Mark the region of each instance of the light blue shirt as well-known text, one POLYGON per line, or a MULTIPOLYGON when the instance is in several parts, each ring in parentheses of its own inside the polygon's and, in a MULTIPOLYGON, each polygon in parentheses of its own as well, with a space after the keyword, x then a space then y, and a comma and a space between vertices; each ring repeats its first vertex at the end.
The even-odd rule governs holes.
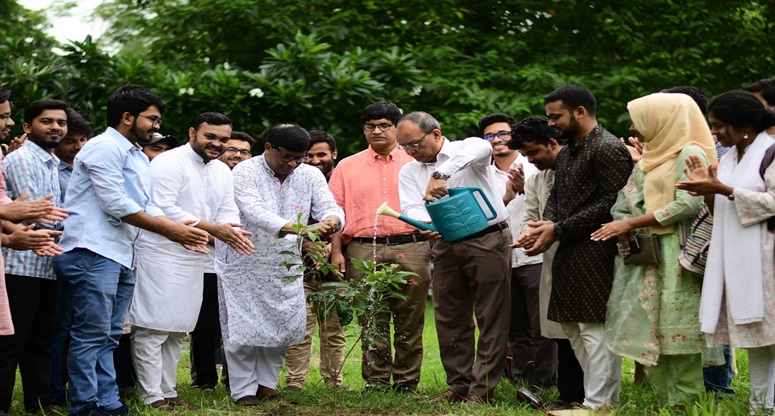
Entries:
POLYGON ((60 159, 58 166, 59 181, 61 193, 61 197, 60 201, 63 203, 65 198, 67 186, 73 170, 73 167, 60 159))
MULTIPOLYGON (((54 194, 53 202, 60 206, 60 187, 58 175, 58 169, 59 159, 28 139, 21 148, 11 153, 4 159, 3 166, 6 178, 8 196, 13 199, 17 199, 25 193, 29 193, 28 202, 48 195, 54 194)), ((39 257, 32 251, 19 251, 3 247, 2 251, 5 259, 5 273, 22 276, 34 277, 52 280, 56 280, 51 257, 39 257)), ((52 225, 37 223, 35 228, 56 229, 61 229, 61 223, 56 223, 52 225)))
POLYGON ((139 145, 133 144, 113 128, 108 128, 104 133, 90 140, 75 157, 72 175, 67 188, 67 196, 64 206, 69 212, 69 216, 64 222, 65 231, 59 244, 66 252, 78 247, 82 247, 121 264, 126 267, 132 268, 134 251, 133 244, 138 234, 138 228, 122 221, 122 217, 144 211, 152 216, 160 216, 164 213, 150 202, 150 167, 148 159, 139 145))

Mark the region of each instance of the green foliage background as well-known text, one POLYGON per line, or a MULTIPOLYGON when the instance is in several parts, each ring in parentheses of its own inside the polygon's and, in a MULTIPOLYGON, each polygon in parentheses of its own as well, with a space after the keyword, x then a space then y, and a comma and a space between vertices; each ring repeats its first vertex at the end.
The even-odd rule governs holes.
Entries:
POLYGON ((271 124, 294 121, 309 129, 324 128, 337 137, 342 153, 351 154, 365 146, 357 115, 364 106, 380 98, 396 102, 404 111, 425 110, 438 118, 447 137, 458 138, 476 134, 476 121, 489 112, 507 112, 518 118, 543 113, 543 98, 556 87, 573 81, 589 87, 599 100, 598 118, 615 134, 625 134, 629 125, 625 104, 630 100, 674 85, 696 85, 711 96, 775 74, 775 2, 762 0, 418 0, 414 1, 286 0, 106 0, 97 12, 112 25, 100 45, 90 38, 61 46, 43 33, 45 19, 10 0, 0 0, 0 9, 9 11, 0 23, 0 84, 13 90, 17 120, 26 102, 45 97, 65 98, 98 128, 104 128, 104 103, 111 90, 128 82, 141 84, 159 93, 170 105, 162 132, 183 136, 191 118, 203 111, 220 111, 231 117, 238 128, 259 136, 271 124), (110 55, 102 45, 117 45, 118 51, 110 55))

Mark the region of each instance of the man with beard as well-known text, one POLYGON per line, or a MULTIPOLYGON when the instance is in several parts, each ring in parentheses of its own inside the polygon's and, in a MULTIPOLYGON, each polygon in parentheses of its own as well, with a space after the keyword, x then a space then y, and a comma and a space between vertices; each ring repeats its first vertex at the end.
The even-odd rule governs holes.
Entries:
POLYGON ((301 265, 288 268, 282 264, 290 259, 282 252, 291 251, 301 255, 296 249, 299 237, 295 228, 296 221, 306 224, 311 216, 320 220, 315 226, 315 232, 325 236, 337 231, 344 222, 344 216, 327 187, 324 176, 319 170, 304 163, 310 146, 309 133, 298 125, 282 124, 269 128, 263 154, 241 163, 234 170, 235 198, 245 230, 254 233, 250 238, 256 248, 256 254, 247 258, 241 258, 235 249, 216 239, 216 269, 219 279, 219 296, 222 300, 220 314, 232 397, 239 406, 255 406, 266 400, 280 400, 276 387, 287 347, 297 344, 304 339, 306 317, 301 265), (293 276, 293 280, 287 283, 286 278, 293 276))
MULTIPOLYGON (((319 335, 320 341, 320 362, 319 371, 324 380, 330 384, 342 387, 342 377, 341 372, 344 361, 346 342, 346 337, 338 316, 335 312, 327 318, 318 315, 314 309, 312 303, 308 302, 306 306, 307 322, 304 340, 300 343, 290 347, 286 354, 286 366, 287 372, 285 390, 298 391, 303 387, 309 367, 311 357, 312 337, 316 324, 320 325, 319 335)), ((310 134, 312 146, 307 153, 308 159, 306 163, 319 169, 325 175, 327 182, 332 174, 337 152, 335 138, 323 130, 311 130, 310 134)), ((315 264, 309 264, 304 273, 304 291, 307 298, 311 294, 322 290, 322 284, 335 279, 331 274, 322 276, 315 269, 315 264)))
MULTIPOLYGON (((221 359, 222 369, 221 382, 228 390, 228 367, 222 348, 219 312, 218 287, 217 276, 214 268, 215 254, 213 246, 208 246, 210 250, 209 258, 204 267, 204 283, 202 303, 195 329, 191 334, 190 348, 192 385, 200 389, 205 393, 212 393, 218 383, 216 363, 216 356, 219 349, 221 350, 221 359)), ((251 136, 244 132, 232 131, 231 135, 218 159, 232 169, 238 164, 251 158, 251 148, 255 141, 251 136)))
MULTIPOLYGON (((553 128, 548 126, 548 119, 542 116, 530 116, 518 123, 511 133, 511 138, 507 145, 511 148, 518 149, 539 171, 526 179, 524 185, 524 198, 525 212, 522 219, 524 229, 530 229, 526 224, 542 220, 544 209, 554 183, 556 158, 563 146, 555 138, 558 132, 553 128)), ((550 404, 551 409, 569 409, 580 404, 584 399, 583 371, 560 324, 546 319, 552 284, 552 276, 551 271, 554 254, 558 245, 556 241, 543 255, 543 263, 538 294, 539 300, 540 332, 542 336, 553 339, 557 347, 557 389, 559 393, 558 400, 550 404)))
POLYGON ((621 359, 609 351, 603 341, 603 335, 607 301, 613 283, 614 261, 617 251, 615 241, 593 241, 589 236, 603 224, 612 221, 610 210, 631 172, 633 165, 631 157, 624 144, 596 122, 596 100, 588 90, 578 85, 571 84, 559 88, 546 97, 545 106, 549 126, 554 128, 568 143, 557 156, 555 182, 544 212, 544 220, 527 224, 532 227, 518 239, 518 246, 524 248, 527 255, 536 255, 548 250, 555 241, 560 241, 552 265, 553 284, 548 310, 548 319, 560 322, 584 371, 585 381, 585 406, 596 408, 603 406, 614 407, 618 402, 621 380, 621 359))
MULTIPOLYGON (((31 251, 20 251, 3 247, 6 287, 9 297, 15 335, 3 338, 0 344, 0 411, 7 411, 10 405, 17 364, 20 368, 24 389, 24 410, 51 409, 52 405, 50 392, 51 372, 51 340, 56 324, 58 285, 51 257, 41 257, 31 251)), ((28 138, 20 148, 7 156, 3 162, 8 196, 13 199, 28 193, 33 200, 53 194, 53 201, 59 202, 61 197, 58 170, 59 159, 52 153, 68 131, 67 103, 59 100, 39 100, 30 104, 25 110, 23 128, 28 138)), ((61 230, 61 222, 49 224, 38 222, 35 226, 40 229, 51 230, 61 230)))
MULTIPOLYGON (((201 305, 204 281, 191 276, 203 276, 207 256, 190 251, 158 234, 142 230, 136 243, 137 254, 135 295, 130 308, 129 322, 132 326, 132 351, 142 403, 157 409, 171 410, 177 407, 189 407, 177 394, 175 389, 178 363, 181 355, 185 335, 195 328, 201 305)), ((193 221, 192 225, 223 241, 241 255, 253 254, 253 245, 239 228, 239 213, 235 203, 233 177, 226 166, 216 161, 230 137, 232 128, 230 120, 222 114, 209 112, 198 115, 189 131, 189 144, 159 155, 151 165, 151 202, 163 211, 166 217, 176 221, 193 221)))
POLYGON ((234 169, 235 166, 241 162, 252 158, 251 149, 255 143, 255 139, 247 133, 239 131, 233 131, 230 139, 224 147, 224 151, 219 158, 222 162, 227 164, 230 169, 234 169))
MULTIPOLYGON (((535 388, 548 388, 555 384, 556 364, 556 346, 550 339, 541 336, 539 313, 539 286, 543 261, 542 256, 527 256, 522 248, 512 249, 511 270, 511 313, 509 333, 509 344, 511 352, 511 377, 517 383, 527 382, 528 386, 535 388)), ((509 214, 509 221, 512 238, 516 240, 522 231, 522 222, 525 212, 524 184, 538 169, 516 150, 507 146, 511 136, 511 132, 518 122, 510 115, 495 113, 484 117, 479 123, 479 134, 493 146, 493 161, 491 165, 503 188, 503 201, 509 214)))
POLYGON ((60 245, 67 251, 55 260, 56 273, 69 281, 73 295, 73 322, 68 360, 70 415, 126 415, 130 410, 120 402, 113 361, 113 352, 118 344, 135 284, 132 268, 134 256, 133 244, 140 228, 158 233, 192 250, 207 253, 208 232, 190 226, 192 220, 177 223, 165 217, 160 209, 150 203, 149 163, 138 143, 149 141, 160 126, 165 105, 160 97, 139 86, 125 85, 114 91, 107 101, 107 130, 87 143, 76 156, 65 207, 70 211, 60 245))
POLYGON ((386 202, 397 210, 401 205, 399 194, 399 173, 404 166, 412 162, 412 158, 400 147, 396 136, 397 126, 401 113, 396 104, 380 101, 365 107, 360 115, 364 135, 369 144, 368 148, 341 161, 332 176, 330 187, 339 205, 344 209, 349 222, 340 236, 336 235, 332 238, 332 264, 338 265, 341 271, 346 271, 346 279, 359 279, 363 275, 348 259, 399 264, 404 271, 417 273, 416 284, 407 283, 398 287, 404 298, 390 298, 390 311, 381 316, 371 318, 377 320, 377 331, 384 337, 375 337, 371 343, 363 341, 362 376, 367 383, 366 388, 385 391, 391 388, 400 393, 414 393, 420 380, 423 355, 422 337, 427 295, 431 280, 429 242, 414 227, 393 218, 380 217, 375 227, 375 214, 380 205, 386 202), (342 248, 343 243, 347 246, 344 258, 342 248), (391 318, 393 333, 391 346, 391 318), (373 247, 375 236, 377 249, 373 247))
MULTIPOLYGON (((52 340, 52 368, 51 388, 52 402, 56 405, 63 405, 66 401, 66 378, 63 373, 64 358, 71 324, 71 295, 66 280, 58 278, 59 288, 58 307, 56 328, 52 340)), ((91 132, 91 127, 88 121, 70 107, 67 111, 68 127, 67 133, 54 150, 54 154, 59 158, 58 168, 58 174, 61 193, 61 201, 64 202, 66 190, 73 169, 72 165, 76 155, 87 141, 91 132)))

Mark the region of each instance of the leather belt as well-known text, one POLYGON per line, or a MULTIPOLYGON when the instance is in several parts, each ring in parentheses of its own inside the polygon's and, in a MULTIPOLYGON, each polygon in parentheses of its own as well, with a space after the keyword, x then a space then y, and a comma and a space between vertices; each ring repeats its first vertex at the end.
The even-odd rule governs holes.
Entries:
MULTIPOLYGON (((421 235, 413 234, 411 235, 392 236, 384 237, 380 237, 376 238, 376 243, 382 245, 397 245, 416 242, 420 242, 427 241, 427 238, 421 235)), ((367 244, 372 244, 375 238, 371 237, 353 237, 352 240, 367 244)))
POLYGON ((464 241, 480 237, 485 235, 491 233, 503 230, 509 228, 508 222, 502 220, 502 222, 495 224, 488 227, 483 230, 461 239, 454 242, 464 241))

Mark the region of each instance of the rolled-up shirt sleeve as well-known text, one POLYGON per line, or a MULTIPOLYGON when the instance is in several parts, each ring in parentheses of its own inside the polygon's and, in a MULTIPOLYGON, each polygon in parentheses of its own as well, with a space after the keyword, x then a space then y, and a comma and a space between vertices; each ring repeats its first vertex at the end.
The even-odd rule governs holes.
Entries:
POLYGON ((144 207, 140 206, 127 195, 124 188, 125 179, 122 173, 125 159, 128 155, 115 144, 108 142, 96 143, 100 150, 91 152, 79 160, 88 171, 96 195, 101 208, 104 212, 115 219, 114 225, 120 223, 123 217, 143 211, 144 207))

